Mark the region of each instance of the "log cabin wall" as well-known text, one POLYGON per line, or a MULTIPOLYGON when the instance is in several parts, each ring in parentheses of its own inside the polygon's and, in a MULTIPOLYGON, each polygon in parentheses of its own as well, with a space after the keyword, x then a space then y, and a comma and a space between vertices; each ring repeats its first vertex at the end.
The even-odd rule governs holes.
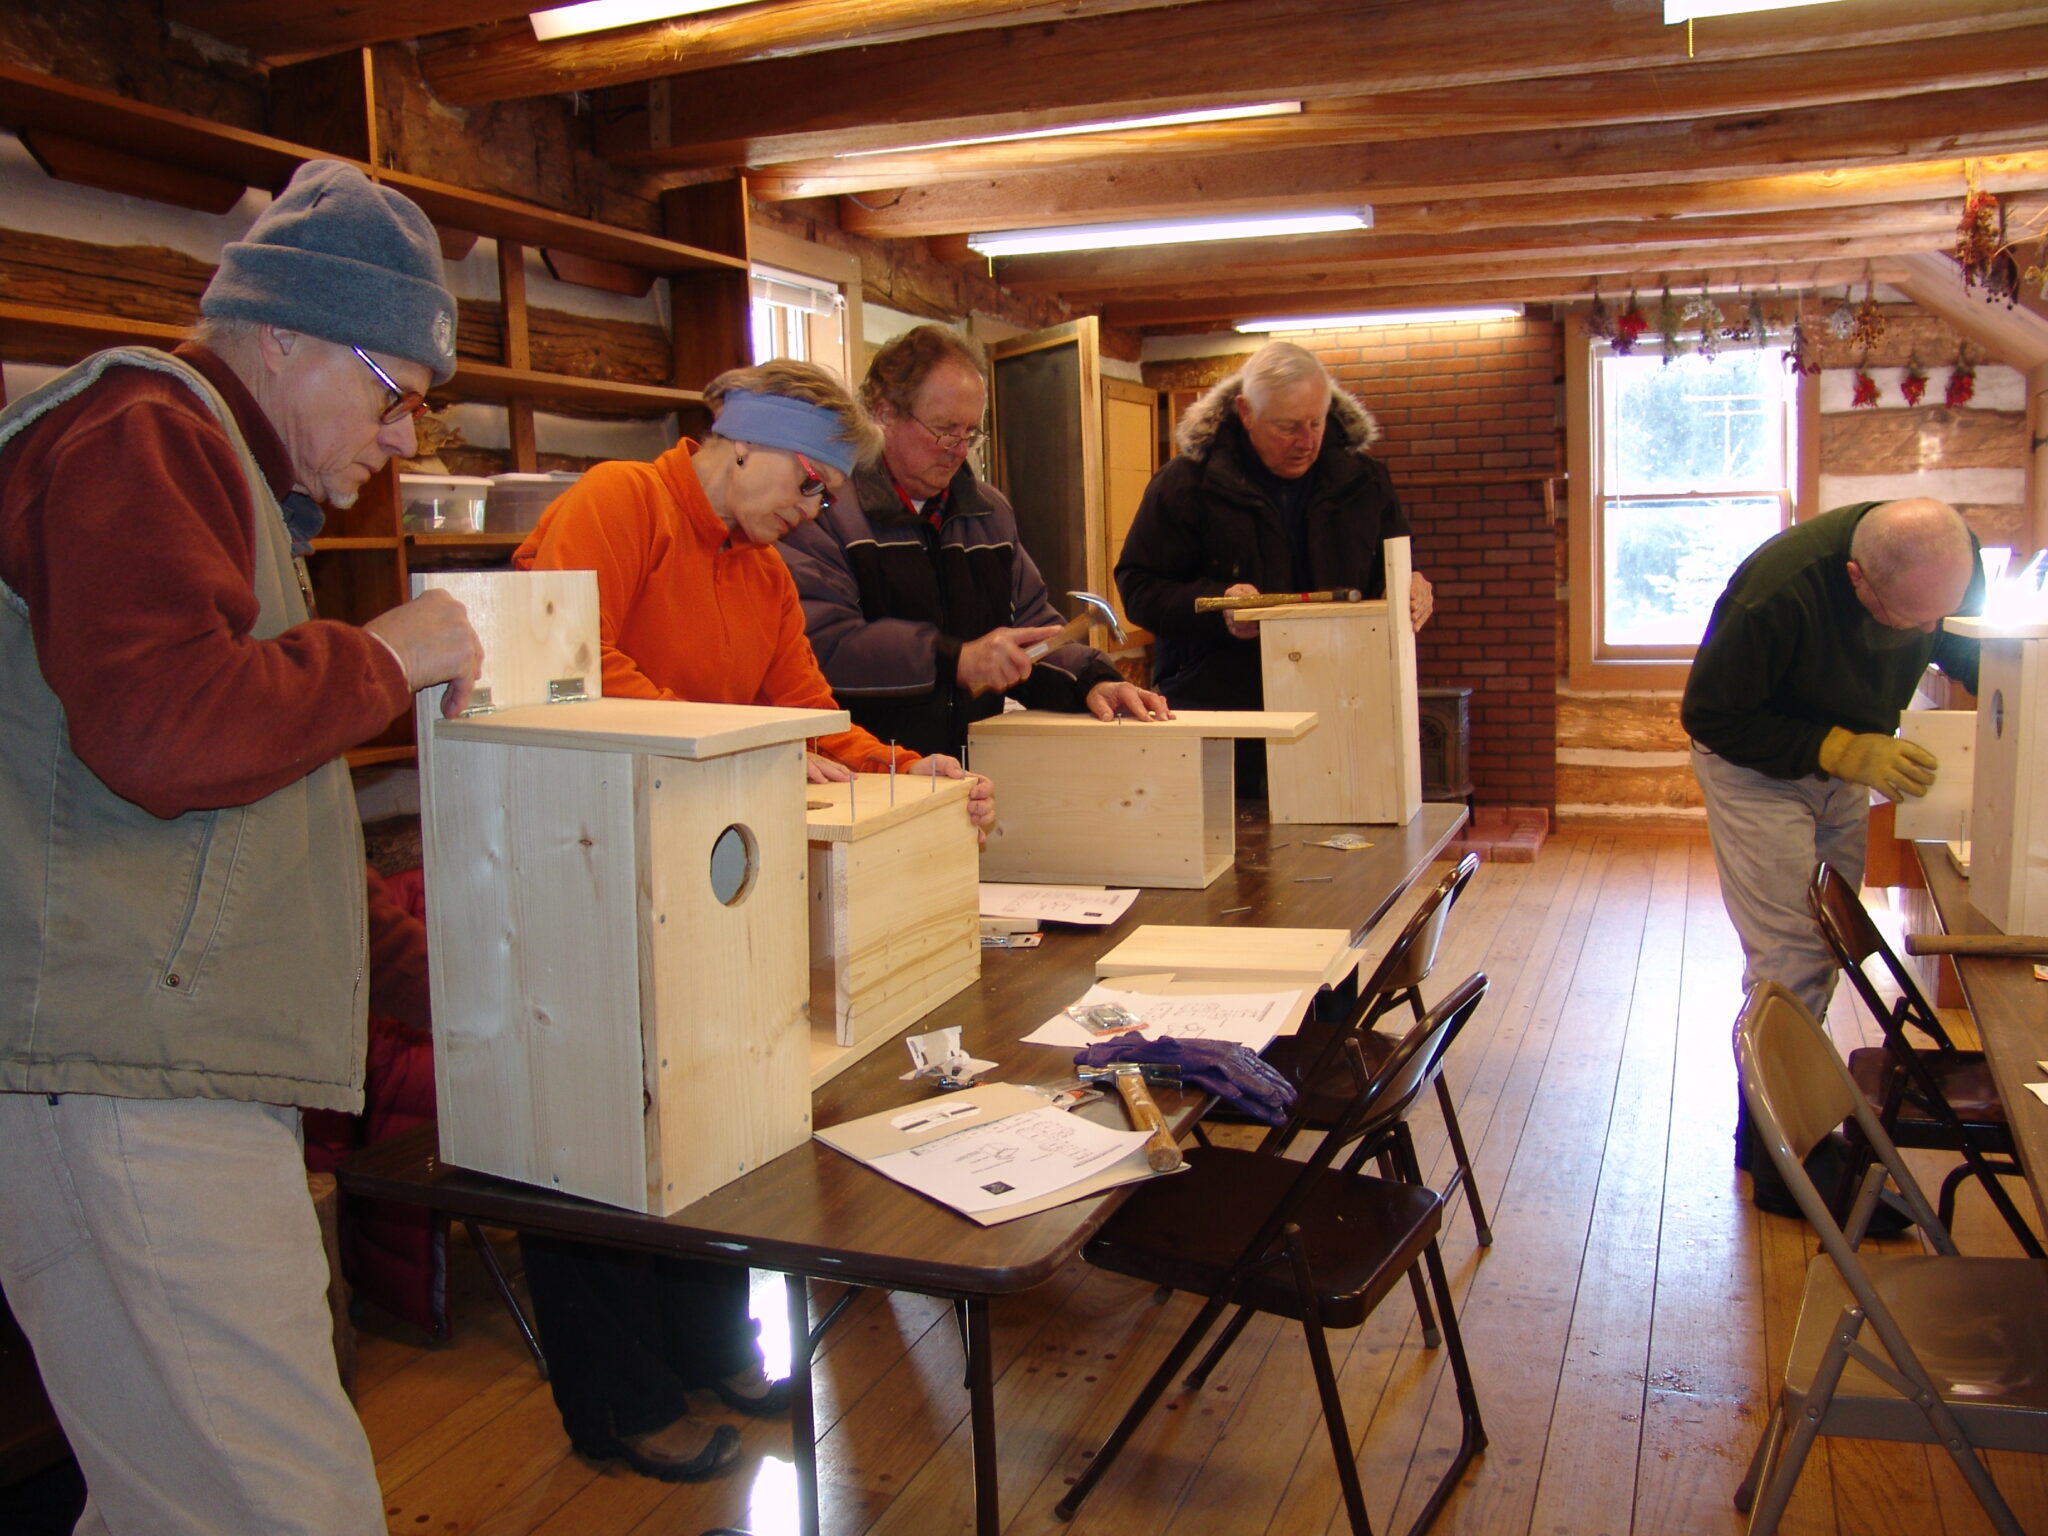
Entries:
MULTIPOLYGON (((1546 516, 1543 486, 1562 465, 1562 327, 1545 312, 1516 321, 1320 333, 1303 341, 1374 414, 1384 432, 1375 451, 1386 462, 1414 530, 1414 565, 1435 584, 1437 612, 1418 637, 1418 676, 1422 686, 1471 686, 1471 771, 1475 805, 1551 807, 1556 801, 1558 679, 1562 650, 1557 601, 1563 530, 1546 516)), ((1145 366, 1146 382, 1167 390, 1207 387, 1243 364, 1238 354, 1145 366)))

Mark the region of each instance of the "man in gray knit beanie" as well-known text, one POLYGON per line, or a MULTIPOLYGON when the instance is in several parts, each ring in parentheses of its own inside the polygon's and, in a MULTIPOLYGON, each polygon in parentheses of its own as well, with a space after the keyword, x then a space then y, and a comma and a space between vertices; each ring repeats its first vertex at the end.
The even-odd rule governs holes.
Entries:
POLYGON ((194 336, 173 352, 121 347, 98 353, 0 410, 0 814, 0 973, 11 979, 0 1014, 0 1275, 89 1487, 80 1529, 120 1536, 381 1536, 387 1525, 373 1455, 337 1373, 323 1249, 301 1154, 300 1109, 361 1109, 369 993, 415 1028, 427 1024, 423 934, 390 901, 367 901, 362 840, 346 753, 410 710, 415 690, 445 681, 444 711, 459 713, 481 669, 481 648, 459 601, 433 590, 357 625, 313 616, 293 552, 393 459, 412 455, 424 391, 454 372, 454 310, 431 225, 415 205, 346 164, 309 163, 223 257, 194 336))

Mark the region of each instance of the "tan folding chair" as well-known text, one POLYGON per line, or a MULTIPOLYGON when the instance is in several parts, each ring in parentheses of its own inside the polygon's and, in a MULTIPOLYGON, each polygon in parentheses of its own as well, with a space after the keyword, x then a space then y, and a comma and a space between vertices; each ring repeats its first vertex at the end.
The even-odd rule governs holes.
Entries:
POLYGON ((1734 1502, 1750 1515, 1749 1532, 1770 1536, 1781 1518, 1815 1437, 1819 1434, 1942 1445, 1999 1531, 2019 1536, 2022 1529, 1977 1453, 1984 1449, 2048 1452, 2048 1260, 1961 1257, 1864 1094, 1853 1081, 1826 1033, 1791 992, 1768 981, 1753 988, 1735 1027, 1735 1049, 1741 1086, 1754 1126, 1823 1248, 1809 1266, 1791 1351, 1770 1420, 1734 1502), (1875 1154, 1844 1230, 1805 1170, 1804 1157, 1832 1130, 1853 1116, 1875 1154), (1860 1254, 1857 1247, 1888 1176, 1937 1253, 1895 1257, 1860 1254))

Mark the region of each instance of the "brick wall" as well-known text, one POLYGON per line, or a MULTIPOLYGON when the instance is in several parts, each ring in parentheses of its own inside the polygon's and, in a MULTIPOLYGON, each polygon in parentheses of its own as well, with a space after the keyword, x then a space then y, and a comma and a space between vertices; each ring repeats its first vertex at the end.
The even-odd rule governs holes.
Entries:
POLYGON ((1334 333, 1310 343, 1339 380, 1371 408, 1384 432, 1376 450, 1388 466, 1415 531, 1415 564, 1436 586, 1436 614, 1417 640, 1421 685, 1472 687, 1472 770, 1475 804, 1550 807, 1554 801, 1558 651, 1557 582, 1559 532, 1545 517, 1541 481, 1562 469, 1560 426, 1561 329, 1546 314, 1515 321, 1334 333))

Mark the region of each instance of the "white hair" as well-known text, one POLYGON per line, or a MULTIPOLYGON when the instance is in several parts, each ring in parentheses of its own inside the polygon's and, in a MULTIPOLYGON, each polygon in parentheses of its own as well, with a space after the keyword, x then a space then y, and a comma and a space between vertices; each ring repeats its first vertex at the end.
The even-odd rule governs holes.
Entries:
POLYGON ((1859 520, 1852 536, 1850 556, 1871 583, 1883 590, 1895 589, 1897 582, 1913 570, 1928 567, 1957 570, 1971 566, 1974 558, 1969 530, 1960 515, 1945 503, 1928 497, 1889 501, 1874 507, 1859 520))
POLYGON ((1295 343, 1273 340, 1254 352, 1240 372, 1242 395, 1249 400, 1254 411, 1262 414, 1274 393, 1311 380, 1321 381, 1333 395, 1336 387, 1323 363, 1311 352, 1295 343))

